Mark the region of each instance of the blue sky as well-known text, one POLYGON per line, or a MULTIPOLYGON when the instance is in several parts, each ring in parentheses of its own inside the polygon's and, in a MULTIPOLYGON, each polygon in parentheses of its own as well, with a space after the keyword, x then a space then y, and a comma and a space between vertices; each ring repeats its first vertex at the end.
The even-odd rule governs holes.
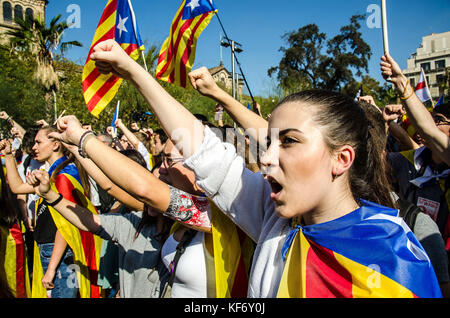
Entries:
MULTIPOLYGON (((316 1, 296 0, 214 0, 215 4, 219 11, 219 15, 230 38, 242 44, 244 51, 238 57, 253 94, 265 96, 272 92, 275 81, 268 77, 267 70, 273 66, 277 66, 282 56, 278 49, 284 45, 281 35, 311 23, 317 24, 320 31, 326 33, 329 38, 339 33, 340 27, 349 23, 349 19, 353 14, 365 14, 370 4, 380 4, 381 0, 347 0, 343 1, 329 0, 316 1)), ((402 68, 406 68, 406 60, 420 45, 422 37, 434 33, 450 31, 450 0, 387 0, 390 49, 391 54, 399 63, 402 68)), ((77 40, 84 44, 84 48, 71 48, 66 57, 80 64, 84 64, 97 25, 107 0, 50 0, 47 9, 47 20, 61 13, 65 19, 73 12, 66 12, 69 6, 74 3, 80 7, 81 28, 68 29, 63 41, 77 40)), ((142 38, 146 43, 160 46, 168 35, 172 20, 182 0, 132 0, 142 38)), ((219 42, 222 32, 217 19, 213 18, 210 24, 200 36, 194 68, 202 66, 213 67, 219 65, 221 52, 219 42)), ((382 82, 379 67, 379 59, 383 53, 382 29, 370 28, 364 23, 361 30, 364 40, 371 46, 373 55, 369 63, 369 75, 382 82)), ((231 58, 229 49, 222 48, 224 65, 230 70, 231 58)))

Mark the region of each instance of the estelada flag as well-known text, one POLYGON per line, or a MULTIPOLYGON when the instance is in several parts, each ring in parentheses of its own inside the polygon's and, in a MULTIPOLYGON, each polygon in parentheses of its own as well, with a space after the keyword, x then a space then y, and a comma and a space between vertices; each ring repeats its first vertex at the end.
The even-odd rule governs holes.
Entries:
POLYGON ((246 298, 248 289, 249 275, 255 245, 251 239, 240 229, 209 199, 202 197, 198 197, 187 194, 181 194, 181 199, 190 201, 191 204, 184 204, 178 212, 184 215, 192 215, 188 218, 185 217, 181 218, 174 217, 175 222, 171 230, 171 234, 175 232, 181 225, 194 226, 204 226, 205 221, 210 221, 211 227, 211 233, 204 233, 204 245, 205 249, 213 257, 206 257, 207 279, 208 286, 215 285, 215 294, 207 297, 222 298, 246 298), (208 215, 208 220, 204 220, 202 215, 208 215), (197 213, 200 211, 211 213, 197 213))
POLYGON ((156 73, 156 78, 186 88, 188 80, 188 75, 192 68, 195 60, 197 42, 199 37, 210 22, 213 15, 217 10, 212 1, 213 0, 184 0, 178 10, 173 20, 170 30, 170 34, 161 47, 156 73))
MULTIPOLYGON (((56 227, 72 250, 74 255, 74 264, 73 269, 76 276, 79 292, 81 298, 100 298, 101 289, 97 284, 98 272, 99 267, 102 242, 101 238, 91 233, 80 230, 75 227, 53 208, 48 207, 56 227)), ((64 198, 85 208, 97 215, 97 211, 85 194, 81 181, 78 170, 75 165, 72 163, 62 169, 57 175, 54 183, 51 183, 52 190, 63 195, 64 198)), ((33 274, 32 295, 33 298, 46 298, 46 291, 43 287, 41 281, 44 274, 41 263, 37 245, 35 242, 33 274)), ((51 166, 49 172, 50 177, 54 173, 55 169, 68 158, 62 157, 51 166)), ((36 206, 36 212, 42 206, 43 200, 41 199, 36 206)))
POLYGON ((0 275, 3 281, 7 283, 10 290, 15 298, 27 298, 31 296, 31 291, 28 273, 27 256, 26 250, 21 228, 17 222, 10 228, 0 224, 0 254, 2 258, 4 258, 0 267, 0 275))
MULTIPOLYGON (((31 296, 31 291, 27 261, 27 257, 26 248, 23 236, 23 229, 18 221, 11 226, 0 224, 0 278, 7 284, 9 289, 15 298, 27 298, 31 296)), ((3 173, 5 177, 7 176, 6 167, 0 163, 0 169, 3 169, 3 173)), ((0 179, 0 190, 3 185, 0 179)), ((0 209, 5 208, 0 205, 0 209)))
POLYGON ((214 267, 216 290, 215 298, 246 298, 248 293, 248 288, 249 276, 254 249, 254 242, 238 227, 210 200, 208 200, 210 204, 212 232, 212 240, 214 252, 214 267))
POLYGON ((404 221, 398 215, 398 210, 388 208, 363 200, 361 208, 338 219, 329 222, 307 226, 296 225, 289 235, 281 252, 286 260, 285 267, 278 291, 278 297, 311 298, 370 298, 374 297, 385 298, 441 298, 442 294, 432 265, 425 251, 404 221))
POLYGON ((88 109, 91 114, 98 118, 99 115, 115 96, 123 80, 118 77, 111 74, 106 75, 99 72, 95 65, 95 62, 90 59, 94 47, 101 42, 106 40, 113 39, 120 44, 127 54, 135 60, 139 59, 139 52, 146 50, 141 39, 134 12, 130 0, 109 0, 103 13, 97 28, 87 59, 83 70, 82 81, 84 98, 88 109))

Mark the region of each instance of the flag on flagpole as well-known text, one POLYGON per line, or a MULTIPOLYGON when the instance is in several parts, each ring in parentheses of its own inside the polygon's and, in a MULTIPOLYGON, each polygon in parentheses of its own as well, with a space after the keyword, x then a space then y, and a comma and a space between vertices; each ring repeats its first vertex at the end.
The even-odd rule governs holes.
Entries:
POLYGON ((139 57, 139 52, 145 50, 145 48, 139 34, 139 30, 136 23, 136 19, 131 4, 131 0, 109 0, 102 15, 95 34, 83 71, 82 80, 84 98, 88 109, 91 114, 98 118, 99 115, 115 96, 123 80, 111 74, 101 74, 95 66, 95 62, 90 59, 93 49, 97 44, 106 40, 113 39, 120 44, 123 49, 136 61, 139 57))
POLYGON ((210 22, 213 15, 217 10, 212 1, 204 0, 183 0, 173 20, 170 31, 170 34, 163 44, 161 48, 156 73, 156 78, 178 85, 182 87, 186 88, 188 80, 188 74, 191 70, 195 60, 196 46, 199 37, 210 22))
POLYGON ((431 100, 431 96, 426 79, 426 77, 423 69, 421 69, 421 72, 418 84, 416 85, 415 92, 417 96, 421 101, 423 103, 427 101, 431 100))
POLYGON ((118 118, 119 118, 120 106, 120 101, 118 101, 118 104, 117 104, 115 112, 113 118, 111 126, 113 127, 114 131, 114 136, 117 136, 117 129, 115 123, 118 118))

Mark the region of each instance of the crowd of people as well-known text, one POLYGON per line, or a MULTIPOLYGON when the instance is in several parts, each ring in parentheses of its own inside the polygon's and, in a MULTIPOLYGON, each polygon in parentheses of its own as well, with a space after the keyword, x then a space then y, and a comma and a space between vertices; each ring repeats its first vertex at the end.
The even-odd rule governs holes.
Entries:
POLYGON ((39 119, 36 128, 26 130, 3 110, 0 115, 10 126, 12 137, 0 140, 2 160, 1 179, 0 236, 0 297, 101 298, 218 298, 247 297, 264 298, 287 297, 450 297, 449 259, 450 251, 449 187, 450 141, 450 111, 448 103, 435 107, 432 113, 421 103, 395 61, 388 55, 382 57, 381 72, 398 91, 402 104, 378 108, 371 96, 361 96, 358 101, 338 93, 321 90, 309 90, 286 96, 267 119, 242 105, 217 85, 206 68, 195 69, 188 75, 195 90, 217 102, 216 123, 210 123, 202 114, 192 114, 164 90, 153 77, 128 56, 113 40, 97 44, 91 57, 101 73, 113 73, 131 82, 143 96, 163 129, 154 131, 133 122, 128 128, 121 119, 102 131, 96 131, 73 116, 60 117, 53 126, 39 119), (401 126, 401 118, 406 114, 422 138, 414 141, 401 126), (223 126, 222 111, 227 111, 239 129, 223 126))

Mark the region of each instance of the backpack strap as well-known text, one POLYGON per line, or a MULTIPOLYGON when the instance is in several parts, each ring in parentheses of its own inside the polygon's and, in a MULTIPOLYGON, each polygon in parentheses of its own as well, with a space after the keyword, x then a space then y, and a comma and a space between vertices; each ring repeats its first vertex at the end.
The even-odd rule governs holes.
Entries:
POLYGON ((190 229, 184 233, 184 234, 176 249, 176 253, 172 264, 172 271, 169 278, 168 283, 168 287, 172 287, 174 280, 178 262, 180 258, 184 253, 188 244, 191 242, 195 235, 196 235, 197 231, 190 229))
POLYGON ((417 217, 419 213, 422 213, 421 209, 412 203, 404 199, 400 198, 397 202, 399 207, 400 214, 399 212, 400 217, 402 217, 407 225, 408 225, 412 232, 414 232, 414 228, 417 217))

